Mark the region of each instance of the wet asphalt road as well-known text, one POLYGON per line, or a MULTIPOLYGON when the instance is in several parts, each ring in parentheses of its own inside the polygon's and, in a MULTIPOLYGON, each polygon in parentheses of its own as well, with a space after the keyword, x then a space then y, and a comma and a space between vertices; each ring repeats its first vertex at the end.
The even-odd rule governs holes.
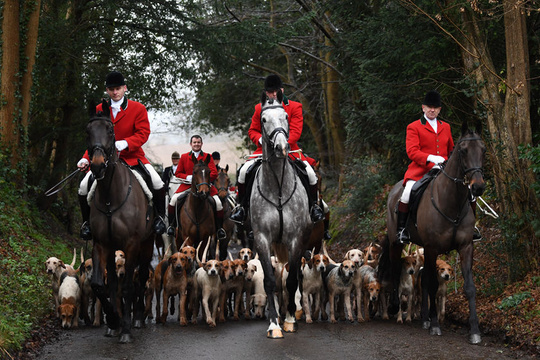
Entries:
POLYGON ((118 344, 118 338, 104 337, 105 328, 84 327, 73 330, 62 330, 59 339, 43 348, 38 358, 42 360, 137 359, 251 359, 259 360, 274 359, 308 359, 312 360, 337 359, 465 359, 493 359, 528 358, 505 348, 492 337, 484 336, 481 346, 468 345, 466 329, 455 330, 443 327, 443 336, 439 337, 430 336, 427 331, 421 329, 420 321, 416 321, 409 325, 399 325, 391 321, 376 320, 363 324, 343 322, 332 324, 325 322, 310 324, 301 321, 299 331, 293 334, 285 334, 285 339, 275 340, 266 338, 267 321, 257 320, 244 320, 219 323, 216 328, 211 329, 201 320, 198 325, 179 326, 174 317, 169 316, 168 322, 164 325, 151 322, 141 329, 135 329, 133 333, 134 341, 130 344, 118 344))

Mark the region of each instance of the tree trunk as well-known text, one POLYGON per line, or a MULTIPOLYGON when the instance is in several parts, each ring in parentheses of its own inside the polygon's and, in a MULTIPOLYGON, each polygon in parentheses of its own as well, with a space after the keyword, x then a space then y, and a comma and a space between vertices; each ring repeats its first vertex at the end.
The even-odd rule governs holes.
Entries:
POLYGON ((34 8, 26 12, 30 12, 29 21, 27 27, 27 31, 25 51, 25 58, 27 59, 26 70, 22 76, 21 95, 22 102, 21 107, 22 112, 21 115, 22 117, 21 122, 25 133, 27 129, 31 98, 31 89, 33 80, 32 75, 35 59, 37 46, 41 0, 37 0, 34 2, 31 1, 24 3, 28 6, 34 6, 34 8))
POLYGON ((20 153, 19 145, 20 141, 19 120, 19 106, 16 95, 19 90, 19 48, 20 44, 19 23, 19 1, 15 0, 5 0, 3 8, 2 31, 2 51, 1 84, 0 123, 0 140, 3 148, 11 152, 11 165, 14 170, 19 160, 20 153))
MULTIPOLYGON (((538 200, 529 185, 534 182, 534 176, 528 168, 528 162, 518 159, 518 145, 532 143, 530 116, 529 75, 527 39, 524 16, 518 0, 506 0, 505 5, 505 24, 507 65, 508 73, 505 82, 506 88, 505 101, 503 102, 500 95, 500 85, 503 80, 498 77, 489 52, 486 46, 487 40, 475 14, 471 9, 462 12, 464 36, 462 56, 466 71, 480 84, 478 102, 487 109, 487 124, 491 139, 487 144, 497 194, 504 214, 514 214, 520 218, 526 213, 537 214, 539 209, 538 200)), ((520 264, 525 267, 538 256, 539 245, 534 236, 533 230, 528 224, 521 229, 515 229, 520 232, 519 240, 525 253, 521 255, 525 263, 520 264)))

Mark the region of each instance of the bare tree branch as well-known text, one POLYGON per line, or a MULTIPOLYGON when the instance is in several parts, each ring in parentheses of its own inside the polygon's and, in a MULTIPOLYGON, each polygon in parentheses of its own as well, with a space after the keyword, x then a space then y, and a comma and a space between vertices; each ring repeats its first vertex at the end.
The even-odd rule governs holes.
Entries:
POLYGON ((343 76, 341 72, 334 67, 333 65, 322 59, 302 49, 292 45, 281 42, 277 43, 282 46, 290 48, 300 52, 312 58, 330 68, 340 75, 341 76, 343 76))

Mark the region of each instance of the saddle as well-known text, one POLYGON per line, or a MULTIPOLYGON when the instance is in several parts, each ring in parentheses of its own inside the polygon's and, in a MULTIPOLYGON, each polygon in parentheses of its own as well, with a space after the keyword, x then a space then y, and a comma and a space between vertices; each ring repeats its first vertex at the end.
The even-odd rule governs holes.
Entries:
MULTIPOLYGON (((288 160, 291 164, 296 172, 307 192, 309 195, 309 180, 308 175, 306 169, 306 165, 301 159, 295 158, 290 156, 288 160)), ((251 192, 257 170, 262 163, 262 159, 258 159, 249 167, 246 173, 246 194, 251 194, 251 192)))
POLYGON ((441 170, 440 168, 432 168, 429 172, 424 175, 420 180, 416 181, 412 188, 410 196, 409 205, 409 213, 413 219, 416 219, 416 215, 418 206, 424 192, 427 188, 430 182, 437 177, 441 170))

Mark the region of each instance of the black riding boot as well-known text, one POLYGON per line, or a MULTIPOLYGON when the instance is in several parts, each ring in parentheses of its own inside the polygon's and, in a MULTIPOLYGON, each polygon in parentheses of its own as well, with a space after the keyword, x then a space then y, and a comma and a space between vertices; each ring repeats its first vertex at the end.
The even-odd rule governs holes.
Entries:
POLYGON ((310 185, 309 188, 309 194, 308 194, 310 206, 310 215, 312 222, 316 223, 324 218, 324 214, 322 210, 318 204, 318 189, 317 184, 313 185, 310 185))
POLYGON ((92 238, 91 230, 89 224, 90 207, 87 200, 87 195, 78 195, 83 222, 80 229, 80 237, 84 240, 91 240, 92 238))
POLYGON ((246 213, 244 209, 244 208, 246 204, 245 203, 250 200, 248 198, 246 202, 245 190, 245 186, 247 185, 240 183, 238 183, 238 205, 230 216, 229 218, 233 221, 242 225, 245 220, 246 213))
POLYGON ((170 205, 168 205, 168 221, 169 225, 167 229, 167 235, 174 237, 175 236, 176 220, 175 207, 170 205))
POLYGON ((216 211, 215 218, 215 226, 217 230, 217 238, 222 241, 226 239, 226 233, 224 229, 223 228, 223 210, 219 211, 216 211))
POLYGON ((330 240, 332 237, 329 231, 329 212, 325 214, 324 223, 324 230, 323 239, 326 240, 330 240))
POLYGON ((410 243, 410 236, 406 228, 408 216, 408 204, 403 204, 405 203, 400 202, 398 206, 397 223, 397 240, 403 244, 407 244, 410 243))
POLYGON ((154 221, 153 227, 155 232, 159 235, 163 234, 166 230, 166 226, 164 221, 165 213, 165 203, 166 191, 165 187, 161 187, 163 188, 153 191, 153 201, 157 215, 154 221))

